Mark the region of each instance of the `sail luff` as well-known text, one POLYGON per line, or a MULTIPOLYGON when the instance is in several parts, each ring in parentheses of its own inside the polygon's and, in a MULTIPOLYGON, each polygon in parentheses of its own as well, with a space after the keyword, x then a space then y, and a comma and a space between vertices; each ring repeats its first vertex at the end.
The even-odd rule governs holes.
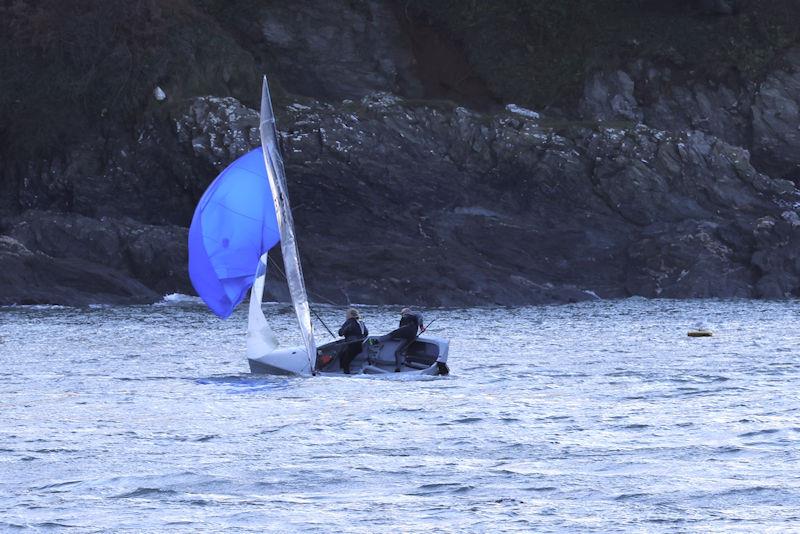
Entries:
POLYGON ((310 370, 315 371, 316 346, 312 330, 310 310, 294 230, 294 225, 289 200, 283 163, 280 153, 274 115, 271 103, 266 75, 263 80, 260 122, 260 133, 266 168, 281 237, 281 246, 287 282, 303 340, 307 353, 310 370))

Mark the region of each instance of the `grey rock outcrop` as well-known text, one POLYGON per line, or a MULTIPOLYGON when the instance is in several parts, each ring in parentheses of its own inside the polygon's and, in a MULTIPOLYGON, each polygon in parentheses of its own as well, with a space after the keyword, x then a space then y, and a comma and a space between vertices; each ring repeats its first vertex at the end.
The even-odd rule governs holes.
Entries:
MULTIPOLYGON (((506 111, 485 115, 446 103, 431 105, 413 103, 384 92, 332 105, 308 98, 276 106, 308 286, 313 297, 338 302, 406 302, 420 304, 513 304, 572 301, 599 297, 777 296, 796 292, 800 273, 793 262, 795 234, 800 230, 784 212, 797 199, 793 184, 761 174, 750 164, 748 152, 705 132, 665 132, 642 125, 626 128, 570 126, 554 130, 547 121, 506 111), (764 216, 774 220, 778 230, 764 227, 764 216)), ((145 224, 127 217, 118 199, 114 214, 62 215, 33 212, 5 218, 3 233, 12 241, 0 261, 19 263, 21 247, 39 257, 25 261, 41 264, 87 262, 105 274, 104 294, 124 301, 129 282, 147 286, 142 296, 191 290, 186 277, 186 229, 193 199, 219 169, 258 143, 255 111, 230 98, 198 97, 173 113, 170 146, 183 159, 178 168, 201 169, 206 179, 192 178, 174 195, 163 194, 173 185, 163 184, 150 209, 160 212, 182 204, 183 227, 145 224)), ((148 152, 165 143, 166 129, 145 125, 140 150, 148 152)), ((152 182, 124 165, 135 160, 119 157, 117 173, 130 176, 130 190, 139 190, 152 182)), ((104 188, 83 190, 83 204, 107 202, 104 188)), ((85 296, 90 289, 64 280, 59 285, 85 296)), ((40 287, 27 301, 41 299, 46 291, 40 287)))
POLYGON ((634 94, 634 82, 626 72, 618 70, 611 72, 598 72, 588 80, 584 89, 583 99, 581 103, 581 111, 584 117, 601 121, 611 121, 618 120, 640 122, 642 118, 642 114, 634 94))
POLYGON ((20 215, 3 217, 0 222, 3 231, 0 237, 0 304, 23 303, 66 303, 76 305, 95 303, 135 303, 152 302, 171 292, 191 292, 187 272, 187 231, 181 227, 143 225, 134 220, 96 219, 77 215, 29 211, 20 215))
POLYGON ((713 135, 733 145, 748 147, 751 123, 750 114, 750 104, 753 98, 752 88, 732 74, 726 82, 715 81, 702 78, 698 79, 681 72, 680 66, 658 65, 646 60, 635 60, 624 70, 598 72, 591 76, 586 83, 580 105, 583 117, 592 120, 616 120, 641 122, 653 128, 673 132, 696 130, 713 135))
POLYGON ((121 135, 112 143, 99 136, 73 147, 44 165, 31 165, 22 169, 11 169, 7 181, 17 186, 9 197, 10 211, 33 210, 73 213, 93 218, 110 217, 130 217, 147 224, 171 224, 186 225, 194 207, 194 196, 200 194, 209 181, 205 176, 214 171, 212 166, 190 159, 191 148, 183 150, 174 131, 167 123, 151 120, 138 127, 133 139, 121 135))
POLYGON ((752 108, 753 122, 753 153, 762 163, 764 168, 778 175, 800 180, 800 48, 796 48, 787 53, 780 68, 771 73, 758 88, 752 108))
POLYGON ((640 121, 651 127, 671 132, 701 131, 751 151, 755 165, 769 175, 800 181, 800 68, 800 48, 793 48, 784 53, 762 82, 756 84, 745 80, 735 73, 730 73, 726 79, 713 80, 680 71, 679 66, 657 65, 645 60, 635 60, 625 70, 600 71, 591 76, 586 83, 580 105, 581 114, 587 119, 604 121, 613 120, 640 121))
POLYGON ((179 142, 185 145, 190 145, 193 153, 215 168, 219 170, 254 147, 260 146, 258 112, 246 107, 237 100, 231 97, 221 98, 208 96, 193 99, 187 111, 174 121, 179 142))
POLYGON ((392 95, 380 94, 338 106, 307 100, 284 108, 284 150, 293 197, 302 199, 295 212, 310 286, 316 294, 335 300, 372 298, 441 304, 520 303, 557 299, 551 295, 591 296, 584 289, 606 296, 754 296, 760 272, 750 263, 755 244, 748 234, 766 212, 781 217, 776 201, 794 199, 794 184, 758 173, 750 164, 748 152, 702 132, 674 134, 644 127, 554 130, 517 114, 480 115, 458 107, 413 105, 392 95), (352 235, 359 235, 359 256, 350 254, 352 235), (407 257, 414 257, 413 276, 407 271, 407 257))

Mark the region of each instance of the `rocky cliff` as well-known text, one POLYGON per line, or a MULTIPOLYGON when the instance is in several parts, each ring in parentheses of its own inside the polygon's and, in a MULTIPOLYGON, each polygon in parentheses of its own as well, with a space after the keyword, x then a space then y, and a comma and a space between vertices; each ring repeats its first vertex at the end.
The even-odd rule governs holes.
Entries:
MULTIPOLYGON (((502 2, 493 4, 375 0, 147 2, 85 2, 79 7, 48 1, 1 5, 3 83, 0 99, 0 303, 150 302, 169 292, 193 292, 186 273, 186 229, 197 200, 214 176, 237 156, 258 145, 256 104, 261 73, 270 75, 308 287, 316 300, 439 305, 563 302, 600 297, 788 297, 800 293, 800 220, 796 184, 800 162, 800 7, 791 2, 701 1, 502 2)), ((278 277, 268 287, 275 299, 286 295, 278 277)))

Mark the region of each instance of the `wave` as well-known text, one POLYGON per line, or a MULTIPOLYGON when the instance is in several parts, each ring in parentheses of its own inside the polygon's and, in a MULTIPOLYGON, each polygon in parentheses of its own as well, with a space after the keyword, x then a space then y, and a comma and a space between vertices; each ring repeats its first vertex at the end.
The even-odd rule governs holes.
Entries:
POLYGON ((738 434, 738 437, 744 438, 747 437, 752 437, 773 434, 778 433, 782 430, 778 429, 774 429, 770 428, 771 429, 765 429, 738 434))
POLYGON ((416 491, 409 492, 407 495, 411 495, 420 496, 441 494, 445 493, 450 494, 456 494, 465 493, 474 490, 475 486, 458 483, 432 483, 419 486, 416 491))
POLYGON ((27 310, 53 310, 70 309, 75 307, 65 305, 53 304, 11 304, 0 306, 0 308, 10 308, 14 309, 19 308, 27 310))
POLYGON ((126 498, 147 497, 159 495, 176 495, 178 492, 174 490, 144 487, 140 487, 132 491, 112 496, 111 498, 126 498))
POLYGON ((172 293, 164 296, 162 301, 155 303, 154 305, 184 304, 186 303, 195 304, 201 304, 204 302, 197 296, 195 296, 177 293, 172 293))

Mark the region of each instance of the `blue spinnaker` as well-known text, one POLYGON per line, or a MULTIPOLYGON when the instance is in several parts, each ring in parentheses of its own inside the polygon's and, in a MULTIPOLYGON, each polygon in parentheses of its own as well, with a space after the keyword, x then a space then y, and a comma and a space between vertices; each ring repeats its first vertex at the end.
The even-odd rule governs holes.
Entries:
POLYGON ((258 148, 240 157, 225 169, 210 185, 197 205, 189 231, 189 272, 191 281, 198 294, 215 314, 223 318, 228 317, 236 306, 242 301, 253 283, 260 257, 281 240, 267 177, 262 149, 258 148))

